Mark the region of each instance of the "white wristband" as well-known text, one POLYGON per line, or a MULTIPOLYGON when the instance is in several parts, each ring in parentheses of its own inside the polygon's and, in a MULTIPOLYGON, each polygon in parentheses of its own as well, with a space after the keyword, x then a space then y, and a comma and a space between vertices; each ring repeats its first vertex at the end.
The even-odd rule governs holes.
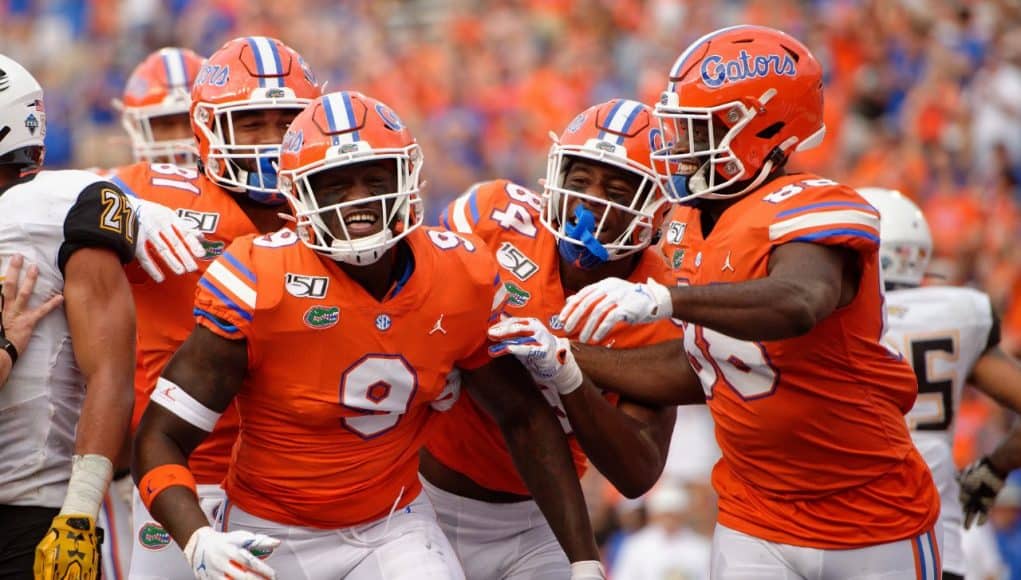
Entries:
POLYGON ((600 561, 590 560, 592 561, 580 561, 571 563, 571 580, 604 580, 606 577, 605 571, 600 561))
POLYGON ((583 383, 583 373, 575 359, 568 339, 558 338, 558 345, 566 351, 565 362, 555 379, 555 384, 553 385, 561 395, 567 395, 578 389, 583 383))
POLYGON ((655 318, 659 320, 671 317, 673 313, 673 304, 671 295, 668 287, 657 282, 650 277, 647 280, 646 284, 656 301, 657 305, 656 313, 654 314, 655 318))
POLYGON ((112 462, 105 456, 94 454, 72 456, 72 469, 67 492, 59 515, 81 514, 89 516, 94 519, 98 517, 99 509, 112 478, 113 470, 112 462))
POLYGON ((150 397, 150 401, 161 406, 188 423, 206 432, 212 431, 221 414, 210 409, 192 397, 178 385, 160 376, 155 389, 150 397))

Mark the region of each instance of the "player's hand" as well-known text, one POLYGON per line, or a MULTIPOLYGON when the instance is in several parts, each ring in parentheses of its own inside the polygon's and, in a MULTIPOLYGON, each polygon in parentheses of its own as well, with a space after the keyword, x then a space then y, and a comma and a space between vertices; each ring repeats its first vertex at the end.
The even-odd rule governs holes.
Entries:
POLYGON ((207 525, 196 530, 189 539, 184 550, 185 556, 198 580, 252 580, 275 579, 275 571, 267 564, 258 558, 255 553, 265 554, 270 552, 279 545, 281 541, 262 534, 255 534, 245 531, 217 532, 207 525))
POLYGON ((21 271, 24 264, 24 256, 14 255, 2 276, 3 284, 0 293, 0 311, 3 315, 0 319, 0 333, 12 343, 19 353, 24 352, 35 325, 46 315, 59 306, 63 300, 63 296, 59 294, 50 297, 37 307, 29 309, 29 304, 39 273, 38 267, 33 264, 27 268, 24 281, 21 280, 21 271))
POLYGON ((997 495, 1004 484, 1004 476, 999 473, 986 456, 963 469, 958 476, 958 481, 960 485, 959 499, 964 513, 964 525, 965 529, 970 527, 975 520, 980 525, 984 524, 988 517, 988 513, 994 502, 997 495))
POLYGON ((591 560, 589 561, 580 561, 571 563, 571 573, 570 580, 606 580, 606 574, 602 564, 598 561, 591 560))
POLYGON ((537 319, 515 317, 504 320, 493 325, 488 332, 490 339, 497 343, 489 348, 490 355, 495 357, 510 354, 515 355, 531 374, 536 383, 553 387, 562 395, 567 395, 582 385, 582 372, 575 360, 568 340, 554 335, 537 319))
POLYGON ((430 407, 437 411, 444 412, 450 410, 459 399, 461 391, 461 373, 456 367, 447 374, 445 381, 445 387, 438 397, 430 403, 430 407))
POLYGON ((87 515, 72 514, 59 515, 53 519, 51 526, 36 548, 33 570, 35 580, 95 580, 99 575, 99 559, 102 536, 93 519, 87 515))
POLYGON ((173 210, 162 205, 135 197, 130 197, 133 207, 138 217, 138 237, 136 247, 136 257, 140 265, 147 274, 157 282, 163 282, 165 276, 150 253, 150 246, 157 251, 160 261, 176 275, 196 271, 198 267, 194 259, 204 257, 206 253, 202 243, 202 234, 190 224, 179 218, 173 210))
POLYGON ((672 302, 669 289, 650 278, 643 284, 637 284, 617 278, 607 278, 584 288, 566 301, 558 317, 564 324, 564 332, 572 336, 577 330, 578 340, 584 343, 599 343, 619 321, 631 324, 644 324, 672 316, 672 302))

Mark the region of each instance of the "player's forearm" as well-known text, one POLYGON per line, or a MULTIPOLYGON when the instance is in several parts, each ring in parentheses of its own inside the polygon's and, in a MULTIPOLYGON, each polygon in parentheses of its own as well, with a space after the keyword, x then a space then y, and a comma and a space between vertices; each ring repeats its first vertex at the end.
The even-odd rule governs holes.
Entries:
POLYGON ((996 347, 979 358, 972 371, 971 378, 975 385, 1001 405, 1017 413, 1021 413, 1021 363, 1003 351, 1000 347, 996 347))
POLYGON ((989 456, 990 462, 1000 473, 1005 474, 1016 469, 1021 468, 1021 428, 1015 427, 1004 439, 989 456))
POLYGON ((593 464, 621 493, 630 498, 639 497, 653 486, 662 472, 665 458, 648 432, 644 424, 609 403, 586 377, 581 387, 561 398, 575 435, 586 454, 593 464))
POLYGON ((134 404, 134 396, 130 374, 119 373, 112 370, 108 372, 102 371, 87 381, 85 399, 78 425, 75 450, 77 455, 95 454, 107 457, 112 462, 116 462, 129 434, 129 426, 134 404))
MULTIPOLYGON (((163 422, 149 414, 163 414, 163 410, 153 409, 155 405, 151 404, 148 408, 134 440, 132 468, 132 473, 136 486, 140 484, 144 476, 152 470, 165 465, 179 465, 187 467, 187 458, 203 436, 198 436, 196 441, 180 442, 174 437, 164 432, 159 425, 163 422)), ((149 509, 152 516, 165 527, 178 544, 183 548, 196 529, 209 524, 194 493, 188 487, 174 486, 167 488, 156 496, 149 509)))
POLYGON ((153 502, 150 512, 153 517, 164 526, 181 549, 185 547, 188 541, 197 529, 211 524, 202 510, 195 494, 189 489, 182 487, 172 487, 162 492, 153 502))
POLYGON ((778 340, 800 336, 810 331, 826 309, 819 304, 815 291, 787 280, 764 278, 741 283, 675 287, 670 289, 673 303, 673 318, 707 327, 737 339, 755 341, 778 340))
POLYGON ((120 263, 111 251, 88 249, 78 250, 67 263, 64 290, 67 319, 76 361, 85 380, 85 398, 79 422, 76 443, 76 454, 99 454, 115 462, 127 435, 134 402, 135 339, 136 335, 134 304, 129 285, 123 274, 120 263))
POLYGON ((599 387, 620 393, 631 399, 658 406, 694 404, 704 404, 705 398, 701 385, 692 370, 684 352, 683 340, 679 339, 631 349, 610 349, 600 346, 572 342, 572 349, 576 360, 586 375, 599 387))
POLYGON ((501 422, 501 427, 516 467, 548 522, 570 561, 598 560, 599 556, 582 491, 563 431, 549 407, 544 403, 511 422, 501 422))

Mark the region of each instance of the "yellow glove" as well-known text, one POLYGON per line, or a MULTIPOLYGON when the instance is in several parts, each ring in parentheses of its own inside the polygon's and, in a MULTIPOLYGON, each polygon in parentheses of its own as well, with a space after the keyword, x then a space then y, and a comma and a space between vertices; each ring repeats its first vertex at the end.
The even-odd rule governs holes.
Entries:
POLYGON ((85 515, 74 514, 70 515, 58 515, 52 522, 51 527, 36 548, 34 571, 35 580, 95 580, 99 577, 100 567, 100 548, 103 538, 102 529, 97 529, 94 519, 85 515))

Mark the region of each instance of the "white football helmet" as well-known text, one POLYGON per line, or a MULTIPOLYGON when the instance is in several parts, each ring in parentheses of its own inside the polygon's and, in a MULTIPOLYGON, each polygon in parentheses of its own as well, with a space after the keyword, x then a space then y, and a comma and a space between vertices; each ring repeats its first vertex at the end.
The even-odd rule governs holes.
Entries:
POLYGON ((46 132, 46 123, 43 102, 43 90, 35 78, 22 65, 0 53, 0 165, 12 165, 21 167, 20 176, 24 177, 38 172, 42 165, 44 156, 44 140, 46 132))
POLYGON ((929 227, 923 213, 917 205, 898 191, 881 188, 858 188, 858 193, 880 213, 880 259, 884 281, 888 283, 915 286, 920 286, 931 258, 933 243, 929 227))

